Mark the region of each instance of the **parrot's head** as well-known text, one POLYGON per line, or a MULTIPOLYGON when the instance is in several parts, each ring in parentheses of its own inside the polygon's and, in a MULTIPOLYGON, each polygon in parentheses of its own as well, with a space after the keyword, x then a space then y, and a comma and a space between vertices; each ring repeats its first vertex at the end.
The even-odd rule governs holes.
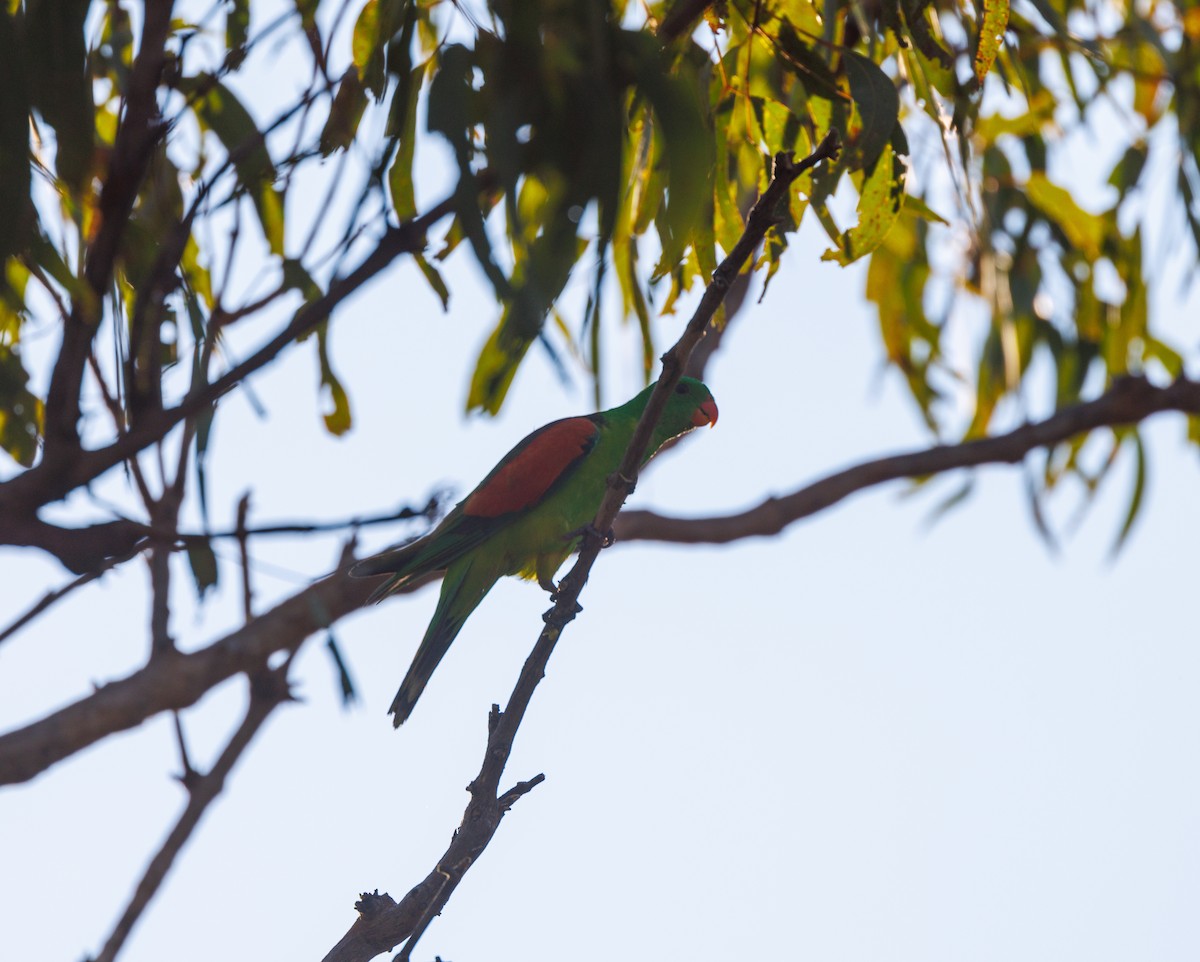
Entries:
POLYGON ((668 400, 659 423, 659 432, 666 438, 675 437, 696 427, 716 424, 718 417, 718 410, 711 393, 704 383, 694 378, 684 377, 677 384, 668 400))

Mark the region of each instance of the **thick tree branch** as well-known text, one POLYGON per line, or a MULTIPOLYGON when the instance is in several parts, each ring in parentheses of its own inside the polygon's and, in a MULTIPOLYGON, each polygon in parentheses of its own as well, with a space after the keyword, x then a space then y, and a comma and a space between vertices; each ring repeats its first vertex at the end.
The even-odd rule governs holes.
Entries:
POLYGON ((692 519, 666 517, 649 511, 627 511, 618 516, 615 527, 618 540, 649 540, 682 543, 726 543, 743 538, 774 535, 796 521, 824 510, 856 492, 893 480, 929 476, 953 470, 995 463, 1017 464, 1034 449, 1049 447, 1098 428, 1131 425, 1164 410, 1200 415, 1200 383, 1182 378, 1165 387, 1157 387, 1141 377, 1126 377, 1095 400, 1061 410, 1043 421, 1026 424, 1006 434, 871 460, 832 474, 783 497, 771 498, 751 509, 734 515, 692 519))
MULTIPOLYGON (((173 655, 109 685, 31 725, 0 737, 0 784, 29 780, 51 765, 113 733, 134 727, 161 711, 183 708, 198 701, 207 691, 238 672, 256 669, 276 650, 295 651, 305 638, 361 606, 370 586, 335 572, 206 648, 188 655, 173 655)), ((991 463, 1017 463, 1035 449, 1051 446, 1096 429, 1137 423, 1158 412, 1175 411, 1200 415, 1200 383, 1184 379, 1160 388, 1141 378, 1125 378, 1096 400, 1061 410, 1048 418, 1001 435, 868 461, 836 473, 795 492, 736 515, 692 520, 671 518, 644 511, 624 511, 614 523, 621 541, 648 540, 682 543, 723 543, 746 537, 772 535, 797 520, 823 510, 858 491, 901 478, 924 476, 991 463)), ((515 713, 524 709, 553 647, 547 636, 533 651, 503 718, 516 721, 515 713)), ((506 724, 496 730, 505 738, 494 746, 505 760, 515 731, 506 724)), ((435 575, 411 587, 424 586, 435 575)))
POLYGON ((113 559, 130 558, 146 535, 146 526, 132 521, 120 520, 100 523, 82 528, 63 528, 42 521, 33 515, 22 516, 3 519, 0 544, 24 547, 36 547, 53 555, 73 574, 84 574, 105 569, 113 559))
POLYGON ((264 668, 274 651, 294 652, 308 636, 324 629, 335 620, 363 606, 372 586, 350 578, 340 569, 284 601, 246 625, 202 649, 187 654, 171 650, 154 659, 133 674, 98 688, 95 692, 27 726, 0 736, 0 785, 29 780, 57 762, 111 734, 132 728, 161 712, 189 707, 220 683, 240 673, 254 673, 264 668))

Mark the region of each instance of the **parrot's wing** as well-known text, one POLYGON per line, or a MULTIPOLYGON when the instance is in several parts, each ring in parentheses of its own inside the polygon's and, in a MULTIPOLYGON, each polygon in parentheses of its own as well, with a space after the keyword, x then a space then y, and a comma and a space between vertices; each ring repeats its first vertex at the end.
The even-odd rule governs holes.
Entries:
POLYGON ((601 427, 595 415, 568 418, 552 422, 533 432, 512 449, 460 505, 466 517, 491 520, 506 523, 519 513, 533 509, 572 475, 595 445, 601 427))
POLYGON ((550 423, 530 434, 508 453, 474 490, 427 536, 409 545, 364 560, 351 567, 353 576, 368 576, 389 573, 395 576, 371 597, 377 600, 416 576, 445 568, 533 509, 576 472, 598 439, 601 421, 595 415, 569 418, 550 423))

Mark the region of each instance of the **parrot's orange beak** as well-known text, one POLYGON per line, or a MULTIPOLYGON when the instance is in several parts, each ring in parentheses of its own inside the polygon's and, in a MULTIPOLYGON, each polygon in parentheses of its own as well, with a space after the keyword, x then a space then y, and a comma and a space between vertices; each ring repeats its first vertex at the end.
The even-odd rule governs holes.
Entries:
POLYGON ((714 400, 708 399, 702 403, 692 416, 692 424, 697 427, 707 425, 714 426, 718 419, 718 410, 714 400))

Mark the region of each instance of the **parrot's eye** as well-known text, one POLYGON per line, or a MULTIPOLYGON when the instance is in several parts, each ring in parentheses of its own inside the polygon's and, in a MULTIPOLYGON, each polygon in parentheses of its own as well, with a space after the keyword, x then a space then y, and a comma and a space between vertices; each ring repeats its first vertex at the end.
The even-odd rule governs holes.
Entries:
POLYGON ((679 383, 675 389, 675 394, 685 394, 689 393, 689 386, 684 383, 679 383))

